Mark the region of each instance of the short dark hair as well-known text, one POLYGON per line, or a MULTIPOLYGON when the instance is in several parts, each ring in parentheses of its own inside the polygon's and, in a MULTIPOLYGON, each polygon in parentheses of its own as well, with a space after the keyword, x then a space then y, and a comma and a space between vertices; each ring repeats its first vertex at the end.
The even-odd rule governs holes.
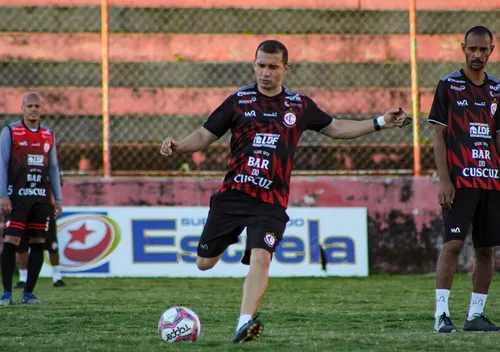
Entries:
POLYGON ((29 100, 27 99, 36 98, 41 102, 43 102, 43 98, 37 93, 28 93, 23 97, 22 102, 23 106, 29 100))
POLYGON ((488 28, 484 26, 480 25, 478 25, 469 29, 466 33, 464 39, 464 43, 466 43, 468 35, 472 33, 478 35, 488 35, 491 41, 493 42, 493 36, 492 31, 488 28))
POLYGON ((283 64, 287 64, 288 62, 288 51, 284 44, 276 40, 267 40, 259 44, 255 53, 255 57, 256 57, 259 50, 266 53, 271 54, 277 54, 282 53, 282 60, 283 64))

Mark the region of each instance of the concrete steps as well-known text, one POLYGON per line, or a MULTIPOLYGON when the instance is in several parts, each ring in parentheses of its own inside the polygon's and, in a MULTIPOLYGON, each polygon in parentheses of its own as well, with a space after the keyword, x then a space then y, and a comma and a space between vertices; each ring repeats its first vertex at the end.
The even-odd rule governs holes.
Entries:
MULTIPOLYGON (((153 8, 111 7, 109 11, 110 31, 114 33, 197 33, 222 34, 227 33, 238 34, 409 34, 408 10, 347 10, 283 9, 201 8, 153 8)), ((65 7, 43 6, 38 7, 4 6, 0 12, 0 31, 9 32, 50 32, 67 33, 100 32, 100 8, 96 6, 92 7, 65 7)), ((498 10, 467 11, 463 10, 445 11, 419 10, 417 20, 417 28, 419 34, 454 34, 463 33, 469 28, 479 23, 494 28, 500 28, 500 15, 498 10)))

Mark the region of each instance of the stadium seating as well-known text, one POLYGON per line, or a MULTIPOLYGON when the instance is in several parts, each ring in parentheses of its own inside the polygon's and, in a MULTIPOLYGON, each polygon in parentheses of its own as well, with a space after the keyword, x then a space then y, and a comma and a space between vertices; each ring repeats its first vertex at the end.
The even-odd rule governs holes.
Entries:
MULTIPOLYGON (((178 170, 183 161, 197 169, 192 159, 158 159, 157 152, 160 141, 167 135, 183 136, 200 125, 211 111, 235 88, 250 82, 253 78, 250 64, 259 41, 270 38, 280 39, 289 47, 292 69, 286 79, 287 85, 314 98, 323 109, 340 117, 361 119, 381 114, 388 107, 403 107, 411 112, 410 49, 407 1, 368 0, 316 1, 307 2, 287 0, 240 2, 225 0, 110 0, 110 56, 111 146, 113 170, 119 172, 178 170)), ((76 170, 82 156, 90 159, 93 167, 99 169, 102 162, 100 9, 98 0, 19 0, 20 6, 11 6, 8 0, 0 0, 0 57, 2 68, 0 79, 1 123, 19 118, 19 103, 24 92, 38 90, 46 97, 46 122, 58 133, 62 170, 76 170)), ((479 22, 494 29, 500 28, 500 17, 487 1, 474 1, 474 17, 468 9, 470 3, 462 0, 444 1, 417 0, 418 7, 419 84, 421 88, 421 119, 425 120, 430 107, 435 86, 440 77, 460 67, 463 60, 460 48, 463 32, 479 22)), ((337 170, 384 170, 396 168, 410 171, 413 165, 411 128, 403 133, 393 131, 370 135, 358 140, 334 143, 316 134, 306 133, 296 157, 296 169, 306 172, 337 170)), ((227 163, 227 138, 207 152, 201 171, 223 171, 227 163)), ((422 122, 422 169, 433 169, 430 145, 431 129, 422 122)), ((500 71, 500 60, 494 55, 488 69, 494 74, 500 71)))

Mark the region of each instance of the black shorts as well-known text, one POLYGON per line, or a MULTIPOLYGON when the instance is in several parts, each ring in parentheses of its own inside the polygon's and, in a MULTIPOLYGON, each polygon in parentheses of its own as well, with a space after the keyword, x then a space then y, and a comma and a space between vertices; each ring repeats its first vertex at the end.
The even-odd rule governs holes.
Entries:
POLYGON ((245 193, 235 190, 213 194, 210 201, 210 210, 197 249, 198 257, 213 258, 222 254, 229 245, 237 243, 239 235, 247 227, 247 241, 245 254, 242 260, 242 264, 249 264, 251 249, 256 248, 262 248, 273 254, 282 239, 289 218, 286 213, 286 209, 280 206, 264 202, 245 193))
POLYGON ((474 248, 492 247, 500 245, 500 191, 487 190, 475 188, 458 188, 451 209, 443 209, 443 221, 445 229, 445 242, 453 240, 459 240, 464 241, 468 233, 470 227, 472 224, 472 237, 474 248))
POLYGON ((12 212, 6 218, 4 236, 25 237, 45 237, 48 230, 50 220, 54 215, 54 209, 52 204, 48 203, 34 203, 16 199, 12 201, 12 212))
MULTIPOLYGON (((57 253, 58 251, 57 232, 56 221, 53 215, 50 219, 49 224, 48 230, 46 234, 46 239, 44 245, 43 243, 43 248, 51 253, 57 253)), ((17 249, 17 252, 21 253, 29 251, 29 236, 27 236, 22 238, 20 243, 17 249)))

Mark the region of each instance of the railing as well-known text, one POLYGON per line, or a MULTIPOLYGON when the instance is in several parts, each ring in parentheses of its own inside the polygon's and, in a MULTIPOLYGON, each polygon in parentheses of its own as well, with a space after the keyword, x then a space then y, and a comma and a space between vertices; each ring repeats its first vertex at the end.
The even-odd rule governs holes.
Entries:
MULTIPOLYGON (((464 61, 460 44, 467 29, 477 24, 484 24, 494 30, 500 28, 500 2, 476 0, 472 10, 463 0, 445 1, 414 0, 402 1, 375 0, 317 1, 312 2, 288 0, 240 2, 221 0, 108 0, 20 0, 13 7, 8 0, 0 0, 0 102, 0 123, 6 123, 20 118, 21 97, 28 91, 37 91, 46 99, 44 123, 55 130, 58 141, 61 167, 67 174, 130 175, 203 175, 221 174, 226 170, 229 156, 228 135, 202 152, 162 159, 158 152, 161 141, 168 136, 183 137, 199 127, 210 113, 233 91, 254 79, 251 64, 255 49, 262 40, 274 38, 282 41, 289 48, 291 69, 285 80, 286 86, 311 96, 322 109, 340 118, 363 119, 379 115, 391 107, 403 107, 414 117, 413 128, 389 130, 348 141, 333 141, 317 133, 305 132, 295 158, 295 174, 327 175, 334 174, 426 174, 434 171, 431 143, 432 128, 425 122, 437 83, 441 77, 460 68, 464 61)), ((495 51, 487 70, 495 76, 500 71, 500 56, 495 51)))

